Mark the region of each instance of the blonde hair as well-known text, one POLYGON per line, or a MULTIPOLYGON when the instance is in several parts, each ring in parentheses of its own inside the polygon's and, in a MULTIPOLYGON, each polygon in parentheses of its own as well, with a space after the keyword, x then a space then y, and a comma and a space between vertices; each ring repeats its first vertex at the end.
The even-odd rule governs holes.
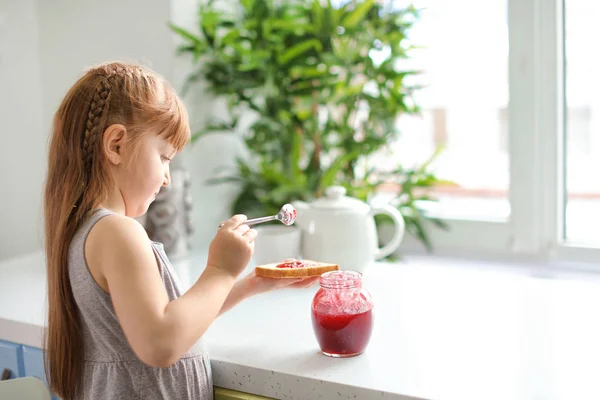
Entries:
POLYGON ((90 69, 75 83, 65 96, 54 117, 44 198, 45 230, 45 248, 47 267, 48 303, 48 327, 45 337, 45 365, 48 381, 52 392, 65 400, 71 400, 77 392, 83 367, 84 351, 79 315, 70 284, 67 261, 69 245, 75 233, 82 223, 107 197, 111 181, 107 161, 102 150, 102 135, 106 128, 113 124, 123 124, 128 131, 127 139, 134 147, 142 135, 158 131, 179 151, 190 139, 188 116, 185 107, 171 86, 159 75, 144 66, 116 62, 99 65, 90 69))

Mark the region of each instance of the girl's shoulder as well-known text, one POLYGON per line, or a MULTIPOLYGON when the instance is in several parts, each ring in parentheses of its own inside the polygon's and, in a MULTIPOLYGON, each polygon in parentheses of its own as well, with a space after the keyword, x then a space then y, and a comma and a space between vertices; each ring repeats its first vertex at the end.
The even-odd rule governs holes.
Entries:
POLYGON ((140 243, 147 245, 150 240, 144 228, 141 223, 134 219, 129 217, 114 213, 110 213, 96 222, 89 232, 86 245, 86 249, 90 247, 98 247, 102 250, 106 250, 113 249, 123 244, 131 244, 140 243))
POLYGON ((132 267, 141 266, 147 264, 155 268, 156 262, 150 240, 143 226, 136 219, 116 214, 109 214, 98 220, 90 230, 84 245, 85 258, 90 272, 99 285, 104 289, 108 289, 107 275, 109 269, 116 268, 125 265, 132 267))

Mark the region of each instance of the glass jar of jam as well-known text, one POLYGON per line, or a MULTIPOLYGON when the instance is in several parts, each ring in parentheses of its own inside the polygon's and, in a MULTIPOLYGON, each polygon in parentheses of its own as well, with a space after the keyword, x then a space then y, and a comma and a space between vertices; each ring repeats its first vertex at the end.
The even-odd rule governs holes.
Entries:
POLYGON ((372 311, 373 305, 370 293, 362 286, 362 273, 354 271, 333 271, 322 274, 320 280, 320 287, 312 300, 312 322, 315 335, 322 352, 326 355, 334 357, 349 357, 359 355, 366 349, 372 333, 373 319, 372 311))

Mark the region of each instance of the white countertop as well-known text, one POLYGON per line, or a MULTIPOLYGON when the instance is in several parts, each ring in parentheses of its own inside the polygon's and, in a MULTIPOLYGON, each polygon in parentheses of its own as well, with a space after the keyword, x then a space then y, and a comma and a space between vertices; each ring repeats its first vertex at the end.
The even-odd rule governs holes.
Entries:
MULTIPOLYGON (((525 267, 446 260, 424 257, 412 257, 399 264, 374 264, 365 273, 365 286, 373 294, 375 323, 371 341, 365 353, 355 358, 333 359, 319 354, 310 319, 310 302, 318 287, 300 290, 289 289, 253 297, 219 318, 207 332, 207 343, 212 361, 215 385, 281 399, 440 399, 445 400, 600 399, 600 381, 597 377, 600 367, 600 277, 590 274, 557 274, 541 277, 525 267)), ((33 254, 16 260, 0 263, 0 339, 39 346, 45 299, 44 262, 42 254, 33 254)), ((203 255, 196 255, 174 264, 185 287, 196 280, 204 265, 203 255)))

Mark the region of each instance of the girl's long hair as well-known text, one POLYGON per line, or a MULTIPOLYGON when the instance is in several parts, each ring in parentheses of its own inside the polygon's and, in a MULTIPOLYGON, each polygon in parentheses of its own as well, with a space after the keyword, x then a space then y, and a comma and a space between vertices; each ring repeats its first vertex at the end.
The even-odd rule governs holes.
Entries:
POLYGON ((127 130, 127 138, 134 147, 143 134, 159 131, 179 150, 190 138, 188 116, 184 106, 169 84, 160 76, 149 69, 139 65, 114 62, 100 65, 88 70, 67 93, 54 116, 44 197, 45 235, 45 250, 47 267, 48 325, 44 338, 46 375, 52 392, 65 400, 73 399, 80 388, 80 379, 84 365, 84 347, 78 307, 75 301, 69 277, 68 254, 71 241, 80 226, 107 197, 112 180, 102 148, 102 136, 107 127, 116 123, 124 125, 127 130))

